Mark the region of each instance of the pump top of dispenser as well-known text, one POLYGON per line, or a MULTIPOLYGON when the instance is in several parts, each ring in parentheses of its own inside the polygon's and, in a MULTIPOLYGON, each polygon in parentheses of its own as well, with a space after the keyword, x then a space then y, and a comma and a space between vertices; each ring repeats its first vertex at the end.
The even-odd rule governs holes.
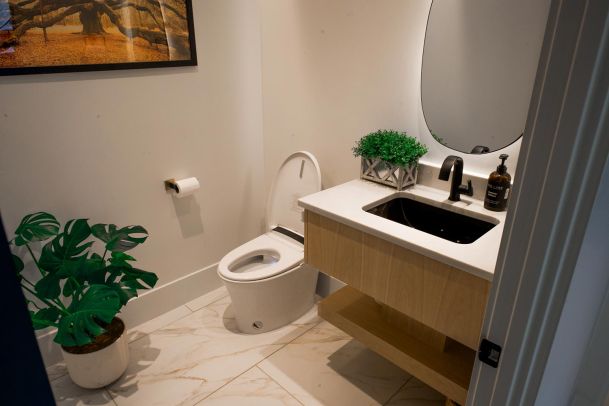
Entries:
POLYGON ((497 172, 501 175, 503 175, 507 173, 507 168, 505 164, 505 162, 509 156, 510 155, 504 154, 502 154, 498 157, 501 159, 501 163, 497 168, 497 172))

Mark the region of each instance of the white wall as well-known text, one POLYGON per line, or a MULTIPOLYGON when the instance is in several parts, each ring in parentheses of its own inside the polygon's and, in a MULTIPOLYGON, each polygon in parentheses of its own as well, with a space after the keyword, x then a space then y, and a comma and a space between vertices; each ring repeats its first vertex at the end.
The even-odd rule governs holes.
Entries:
POLYGON ((25 213, 47 209, 63 219, 82 216, 94 221, 145 225, 152 238, 133 255, 141 259, 140 267, 158 272, 162 285, 219 260, 227 251, 259 233, 263 229, 264 203, 277 168, 289 153, 302 149, 312 151, 320 161, 324 188, 358 177, 359 162, 350 152, 359 137, 378 128, 402 129, 415 136, 425 135, 420 112, 420 64, 430 0, 257 0, 198 0, 194 3, 199 67, 0 78, 0 87, 5 96, 0 106, 0 188, 0 205, 9 233, 25 213), (199 176, 203 188, 192 198, 176 201, 164 192, 161 181, 167 177, 199 176))
POLYGON ((260 42, 258 8, 255 2, 244 0, 193 0, 199 67, 90 73, 59 74, 0 78, 2 97, 0 105, 0 206, 9 235, 25 213, 41 210, 51 211, 62 220, 85 216, 93 222, 112 222, 121 225, 142 224, 150 231, 150 239, 133 253, 142 268, 159 273, 161 285, 218 261, 227 251, 261 232, 265 196, 261 190, 263 170, 260 42), (165 178, 197 176, 203 187, 192 197, 176 201, 163 190, 165 178))
POLYGON ((382 1, 362 0, 260 0, 262 31, 262 74, 264 110, 264 148, 267 179, 266 190, 270 187, 270 180, 285 157, 294 151, 304 149, 315 153, 320 163, 324 187, 330 187, 359 176, 359 161, 352 156, 351 149, 357 139, 369 132, 382 128, 394 128, 408 131, 412 135, 417 136, 420 64, 426 21, 430 0, 386 0, 382 1))
POLYGON ((142 268, 158 272, 161 285, 216 262, 229 250, 259 233, 263 227, 264 205, 273 175, 285 157, 297 149, 311 150, 320 160, 325 188, 358 177, 359 162, 350 151, 356 139, 378 128, 398 128, 417 136, 420 63, 429 0, 389 0, 381 3, 368 0, 307 1, 295 0, 208 0, 193 2, 199 59, 199 67, 149 70, 46 75, 0 78, 0 87, 5 97, 0 106, 0 186, 5 192, 0 197, 0 206, 9 234, 23 215, 36 210, 50 210, 62 220, 74 217, 88 217, 93 222, 145 225, 152 235, 147 243, 134 252, 142 268), (176 201, 164 192, 162 182, 167 177, 198 176, 203 188, 191 198, 176 201))

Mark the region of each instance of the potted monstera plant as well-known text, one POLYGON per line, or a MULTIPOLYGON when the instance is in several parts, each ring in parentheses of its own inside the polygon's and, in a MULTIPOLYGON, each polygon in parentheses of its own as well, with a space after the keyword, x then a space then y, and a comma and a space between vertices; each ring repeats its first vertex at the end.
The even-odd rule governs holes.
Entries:
POLYGON ((404 132, 393 130, 379 130, 361 137, 353 148, 354 157, 361 156, 361 178, 393 187, 399 191, 416 184, 418 161, 428 151, 426 146, 404 132))
POLYGON ((11 243, 15 249, 31 259, 38 275, 35 282, 24 271, 24 261, 18 255, 12 254, 22 288, 31 294, 28 302, 32 323, 36 330, 54 326, 58 331, 53 341, 60 344, 70 377, 78 385, 87 388, 97 388, 107 385, 120 377, 126 369, 128 361, 128 345, 123 321, 116 316, 129 300, 138 295, 138 290, 152 288, 159 278, 153 273, 136 268, 131 263, 136 260, 126 252, 144 242, 148 236, 146 229, 139 225, 120 228, 113 224, 97 224, 90 226, 87 219, 68 220, 62 228, 53 214, 38 212, 24 217, 15 232, 15 236, 11 243), (38 256, 34 254, 33 244, 44 243, 38 256))

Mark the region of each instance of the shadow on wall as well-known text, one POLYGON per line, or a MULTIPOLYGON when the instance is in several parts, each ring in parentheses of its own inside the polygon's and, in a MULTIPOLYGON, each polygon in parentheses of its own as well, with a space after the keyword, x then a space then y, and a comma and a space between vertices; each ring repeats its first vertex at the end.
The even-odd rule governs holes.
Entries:
POLYGON ((175 211, 180 227, 181 233, 183 238, 189 238, 197 236, 203 233, 204 229, 201 214, 201 210, 200 206, 193 195, 182 197, 184 198, 178 198, 174 195, 172 195, 172 199, 175 211))

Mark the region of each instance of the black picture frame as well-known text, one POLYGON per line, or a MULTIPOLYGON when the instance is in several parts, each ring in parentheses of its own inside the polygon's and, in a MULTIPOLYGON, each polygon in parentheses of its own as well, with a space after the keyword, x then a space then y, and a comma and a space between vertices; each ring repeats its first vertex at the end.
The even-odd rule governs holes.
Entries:
POLYGON ((0 64, 0 76, 24 75, 39 74, 82 72, 105 71, 156 68, 191 66, 197 66, 198 62, 197 57, 192 0, 184 0, 187 16, 188 39, 190 54, 190 59, 185 60, 165 61, 143 62, 110 63, 104 64, 86 64, 38 66, 8 67, 2 67, 0 64))

